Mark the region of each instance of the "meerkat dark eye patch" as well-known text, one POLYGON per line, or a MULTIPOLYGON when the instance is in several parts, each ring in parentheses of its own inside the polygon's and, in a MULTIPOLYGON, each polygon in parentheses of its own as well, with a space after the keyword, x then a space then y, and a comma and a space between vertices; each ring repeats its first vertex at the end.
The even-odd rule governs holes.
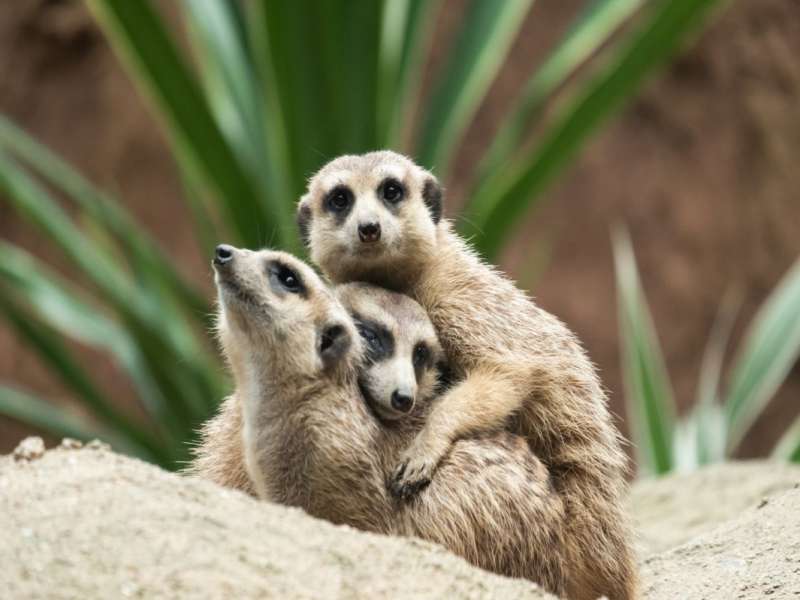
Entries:
POLYGON ((335 216, 338 222, 343 221, 351 210, 354 203, 354 195, 351 189, 344 185, 340 185, 335 187, 326 194, 324 201, 324 209, 335 216))
POLYGON ((440 393, 452 387, 456 382, 456 377, 454 372, 446 362, 440 361, 435 365, 437 373, 437 387, 440 393))
POLYGON ((431 352, 427 345, 423 342, 419 342, 414 348, 412 356, 412 363, 415 369, 422 369, 428 367, 431 359, 431 352))
POLYGON ((295 294, 307 297, 307 290, 300 275, 293 269, 285 264, 277 261, 273 261, 268 264, 267 268, 270 285, 275 292, 295 294))
POLYGON ((356 325, 361 337, 365 341, 367 359, 372 363, 388 359, 394 354, 394 350, 395 344, 393 335, 385 328, 376 322, 355 317, 356 325))
POLYGON ((402 183, 393 178, 387 178, 378 186, 378 196, 391 205, 397 204, 405 198, 405 189, 402 183))
POLYGON ((443 190, 439 183, 435 180, 431 178, 426 180, 422 192, 422 198, 430 213, 434 223, 438 224, 441 219, 443 210, 443 190))

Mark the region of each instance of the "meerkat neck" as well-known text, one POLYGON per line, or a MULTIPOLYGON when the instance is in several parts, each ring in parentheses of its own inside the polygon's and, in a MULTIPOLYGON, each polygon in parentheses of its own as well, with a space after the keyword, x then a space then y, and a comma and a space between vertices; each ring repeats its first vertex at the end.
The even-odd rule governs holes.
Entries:
POLYGON ((355 373, 348 370, 340 379, 319 377, 277 377, 272 373, 252 369, 237 391, 241 396, 244 417, 243 438, 247 470, 259 496, 277 502, 300 507, 315 516, 373 531, 386 532, 389 511, 384 479, 384 469, 376 450, 380 427, 368 410, 358 390, 355 373))

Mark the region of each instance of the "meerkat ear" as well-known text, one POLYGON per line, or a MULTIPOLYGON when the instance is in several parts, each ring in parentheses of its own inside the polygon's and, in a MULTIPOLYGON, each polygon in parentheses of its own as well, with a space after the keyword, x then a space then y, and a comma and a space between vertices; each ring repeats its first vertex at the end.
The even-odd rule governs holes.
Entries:
POLYGON ((330 369, 340 362, 345 356, 350 348, 351 344, 350 335, 342 324, 328 324, 320 331, 318 349, 321 360, 325 369, 330 369))
POLYGON ((438 224, 441 218, 443 209, 442 205, 443 189, 436 179, 432 177, 426 180, 423 188, 422 195, 423 200, 427 207, 435 224, 438 224))
POLYGON ((312 215, 309 196, 307 195, 302 197, 298 205, 296 216, 296 221, 299 229, 301 240, 305 246, 310 246, 310 231, 312 215))

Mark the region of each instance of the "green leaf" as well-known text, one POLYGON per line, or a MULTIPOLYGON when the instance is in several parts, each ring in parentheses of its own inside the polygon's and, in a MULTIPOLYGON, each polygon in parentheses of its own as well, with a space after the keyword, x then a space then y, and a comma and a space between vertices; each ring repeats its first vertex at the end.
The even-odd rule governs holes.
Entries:
POLYGON ((645 0, 596 0, 582 13, 550 55, 531 77, 520 95, 515 101, 482 159, 476 180, 485 181, 502 166, 510 161, 546 104, 576 71, 583 64, 596 53, 609 40, 610 36, 644 4, 645 0))
POLYGON ((179 440, 191 433, 201 420, 208 416, 224 393, 224 386, 216 363, 198 342, 195 332, 172 310, 170 305, 146 288, 137 287, 119 266, 77 229, 59 206, 12 161, 0 154, 0 186, 17 210, 47 232, 48 236, 96 287, 103 301, 114 309, 133 340, 136 348, 138 365, 151 377, 174 417, 170 425, 179 428, 179 440), (177 364, 183 365, 179 370, 173 367, 177 364))
POLYGON ((734 290, 727 293, 724 297, 711 331, 701 361, 696 402, 690 417, 695 424, 697 466, 724 460, 726 455, 727 437, 727 425, 725 415, 719 400, 719 388, 721 379, 723 362, 729 338, 742 300, 740 292, 734 290))
POLYGON ((409 132, 403 130, 403 124, 410 119, 414 102, 421 87, 423 59, 430 47, 436 21, 435 16, 440 5, 440 0, 384 0, 382 23, 382 33, 380 37, 379 72, 377 118, 378 148, 401 149, 409 132))
MULTIPOLYGON (((209 306, 196 290, 186 283, 169 260, 164 259, 164 252, 145 230, 137 225, 118 202, 96 188, 66 163, 5 118, 0 114, 0 151, 4 149, 28 165, 51 186, 66 195, 81 211, 80 215, 101 230, 106 229, 121 246, 122 252, 138 279, 152 283, 153 287, 164 288, 165 292, 161 297, 165 303, 173 296, 179 305, 185 309, 186 315, 195 318, 209 313, 209 306)), ((51 207, 45 207, 47 213, 55 213, 55 219, 60 221, 60 211, 51 207)), ((207 322, 201 321, 202 326, 209 326, 207 322)), ((19 168, 5 163, 5 167, 19 168)))
POLYGON ((265 119, 270 115, 264 111, 266 101, 262 93, 263 86, 252 59, 241 6, 226 0, 184 0, 183 4, 190 26, 193 44, 199 55, 199 64, 209 102, 222 131, 252 180, 258 182, 256 190, 269 213, 275 215, 277 228, 284 232, 278 240, 287 245, 285 249, 296 252, 299 248, 295 228, 293 196, 289 187, 288 168, 280 154, 284 151, 285 139, 275 139, 279 130, 271 120, 268 128, 265 119))
POLYGON ((477 250, 490 259, 495 257, 510 232, 535 205, 548 184, 569 164, 588 137, 626 101, 635 94, 642 82, 666 61, 693 32, 697 31, 715 6, 722 4, 724 0, 671 0, 654 3, 642 26, 637 27, 619 43, 613 57, 604 68, 583 87, 579 94, 567 104, 553 124, 547 129, 538 143, 502 172, 493 177, 490 185, 481 187, 466 210, 471 218, 465 222, 464 235, 474 236, 477 250))
POLYGON ((212 117, 209 107, 195 79, 166 30, 164 24, 147 0, 89 0, 89 6, 105 29, 113 45, 133 67, 141 85, 155 101, 160 109, 159 114, 166 120, 175 149, 182 166, 192 172, 192 176, 205 181, 223 201, 220 206, 225 210, 239 240, 249 246, 257 248, 263 241, 262 233, 268 225, 281 244, 287 232, 280 228, 280 215, 269 211, 270 207, 262 205, 254 183, 248 176, 212 117))
POLYGON ((784 381, 800 355, 800 259, 798 259, 758 311, 740 346, 731 371, 730 382, 725 401, 729 430, 728 449, 733 450, 746 434, 749 428, 766 407, 784 381))
POLYGON ((50 402, 43 401, 32 394, 17 388, 5 385, 0 385, 0 413, 6 416, 41 430, 58 438, 67 437, 84 441, 100 439, 111 444, 114 448, 144 459, 152 461, 154 457, 136 448, 132 448, 125 440, 121 440, 110 431, 97 427, 85 420, 50 402))
POLYGON ((290 168, 289 179, 293 200, 300 196, 305 186, 306 178, 319 166, 320 158, 324 161, 335 153, 335 109, 331 103, 338 101, 338 96, 329 97, 326 78, 320 59, 324 51, 316 29, 322 4, 304 0, 291 3, 266 0, 253 0, 246 4, 248 14, 247 25, 256 63, 266 95, 265 113, 282 126, 285 143, 286 162, 290 168))
POLYGON ((265 89, 275 91, 274 101, 267 102, 268 112, 273 120, 283 123, 291 173, 292 202, 304 192, 307 178, 325 162, 340 154, 365 152, 376 147, 378 55, 382 3, 371 1, 336 2, 313 0, 298 0, 292 3, 255 0, 248 4, 250 37, 265 89))
POLYGON ((106 317, 94 307, 81 300, 77 295, 70 291, 61 278, 42 266, 37 260, 27 253, 9 244, 0 242, 0 252, 4 257, 4 261, 0 262, 0 298, 4 302, 10 302, 10 292, 24 300, 24 305, 43 322, 63 335, 84 344, 109 352, 115 363, 130 376, 148 413, 157 424, 165 426, 176 436, 183 432, 182 414, 175 412, 174 406, 167 402, 143 361, 135 341, 128 332, 106 317))
POLYGON ((773 458, 788 460, 796 463, 800 463, 800 417, 798 417, 788 429, 777 443, 773 452, 773 458))
POLYGON ((19 308, 0 292, 0 307, 3 311, 4 318, 13 326, 19 336, 29 343, 60 378, 64 384, 76 394, 76 398, 80 401, 100 420, 107 426, 118 432, 128 440, 128 446, 137 449, 138 454, 146 454, 152 457, 158 456, 162 460, 166 458, 159 443, 147 430, 128 415, 124 415, 113 405, 107 401, 105 397, 96 387, 87 373, 75 361, 54 330, 33 318, 31 314, 19 308))
POLYGON ((620 337, 622 348, 622 367, 625 384, 628 413, 636 444, 636 451, 639 465, 649 472, 660 474, 670 471, 673 466, 672 440, 675 429, 675 408, 671 388, 650 313, 643 295, 632 247, 627 232, 617 230, 613 237, 615 269, 617 285, 620 337))
POLYGON ((472 0, 467 11, 456 41, 441 72, 440 82, 434 91, 425 110, 417 152, 417 156, 422 165, 445 172, 452 158, 453 148, 461 138, 495 77, 533 0, 516 0, 504 2, 472 0))
POLYGON ((99 247, 77 229, 66 214, 44 189, 27 176, 20 166, 0 152, 0 191, 4 192, 17 212, 32 222, 46 233, 50 241, 58 246, 63 253, 102 293, 105 300, 121 313, 139 322, 142 327, 149 325, 154 335, 163 336, 180 356, 200 359, 202 350, 198 348, 194 334, 184 321, 169 310, 170 306, 157 297, 134 285, 123 269, 116 263, 99 247))

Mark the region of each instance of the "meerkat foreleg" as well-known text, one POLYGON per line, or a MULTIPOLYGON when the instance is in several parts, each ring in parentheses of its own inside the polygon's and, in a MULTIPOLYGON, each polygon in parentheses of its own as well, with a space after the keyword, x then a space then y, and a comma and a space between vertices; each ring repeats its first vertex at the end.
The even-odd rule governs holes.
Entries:
POLYGON ((527 389, 514 374, 515 370, 502 367, 482 366, 471 371, 465 380, 459 383, 441 397, 431 411, 423 428, 402 455, 399 463, 390 480, 390 489, 397 497, 409 497, 429 483, 438 465, 455 440, 475 432, 503 428, 509 419, 521 406, 526 396, 527 389))

